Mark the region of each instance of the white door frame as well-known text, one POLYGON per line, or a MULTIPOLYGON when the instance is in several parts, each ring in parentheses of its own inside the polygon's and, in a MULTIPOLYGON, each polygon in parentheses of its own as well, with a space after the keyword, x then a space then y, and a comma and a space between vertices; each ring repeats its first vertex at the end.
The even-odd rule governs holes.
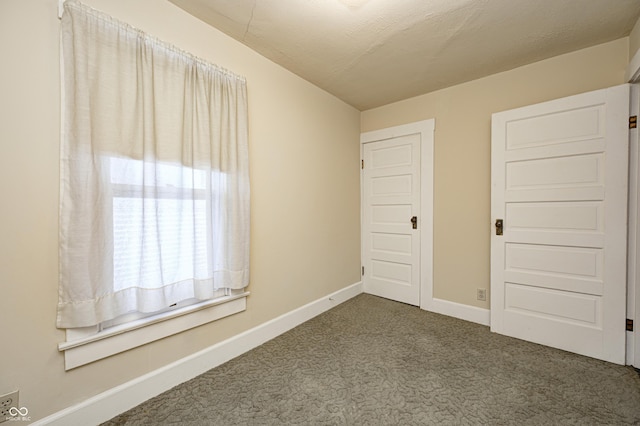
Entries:
MULTIPOLYGON (((639 130, 630 130, 629 193, 628 238, 628 268, 627 291, 627 318, 634 320, 634 332, 627 332, 627 341, 626 364, 640 369, 640 242, 640 188, 637 181, 640 176, 640 165, 639 130)), ((627 82, 635 84, 631 87, 630 116, 640 115, 640 90, 637 85, 640 81, 640 48, 630 61, 626 76, 627 82)))
MULTIPOLYGON (((415 134, 420 134, 420 153, 421 192, 420 196, 421 214, 419 221, 421 247, 420 270, 420 308, 429 310, 433 297, 433 155, 435 123, 434 118, 421 121, 374 131, 362 133, 360 137, 360 157, 362 162, 364 158, 364 144, 397 137, 415 134)), ((363 219, 364 197, 364 186, 362 168, 360 175, 361 199, 361 239, 364 238, 364 223, 363 219)), ((361 244, 361 265, 365 255, 363 249, 365 244, 361 244)))

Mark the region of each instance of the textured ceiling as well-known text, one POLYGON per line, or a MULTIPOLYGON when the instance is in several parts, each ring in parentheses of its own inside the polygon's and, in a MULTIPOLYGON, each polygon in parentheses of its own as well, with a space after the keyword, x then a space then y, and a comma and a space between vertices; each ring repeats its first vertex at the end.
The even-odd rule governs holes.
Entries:
POLYGON ((506 70, 568 52, 627 36, 640 15, 640 0, 170 0, 175 4, 277 63, 361 110, 365 110, 506 70))

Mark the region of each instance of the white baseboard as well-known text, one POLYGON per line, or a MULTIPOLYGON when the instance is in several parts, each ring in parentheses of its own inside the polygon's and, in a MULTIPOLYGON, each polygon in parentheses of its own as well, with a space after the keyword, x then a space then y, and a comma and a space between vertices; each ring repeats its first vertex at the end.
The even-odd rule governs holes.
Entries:
POLYGON ((98 425, 177 385, 191 379, 260 345, 363 292, 362 283, 359 282, 319 299, 208 348, 97 395, 83 402, 53 414, 31 424, 38 425, 73 426, 98 425))
POLYGON ((433 298, 428 309, 428 311, 445 315, 472 322, 487 326, 490 326, 490 310, 462 304, 441 299, 433 298))

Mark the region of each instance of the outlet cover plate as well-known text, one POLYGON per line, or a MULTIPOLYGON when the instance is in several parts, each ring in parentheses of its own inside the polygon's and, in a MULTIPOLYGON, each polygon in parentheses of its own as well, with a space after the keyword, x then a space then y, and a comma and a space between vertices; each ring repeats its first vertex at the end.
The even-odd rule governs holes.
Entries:
POLYGON ((484 301, 488 300, 487 299, 487 290, 484 288, 478 288, 477 291, 477 300, 484 301))
POLYGON ((4 422, 12 417, 9 411, 11 407, 19 408, 19 391, 15 391, 10 393, 0 396, 0 423, 4 422))

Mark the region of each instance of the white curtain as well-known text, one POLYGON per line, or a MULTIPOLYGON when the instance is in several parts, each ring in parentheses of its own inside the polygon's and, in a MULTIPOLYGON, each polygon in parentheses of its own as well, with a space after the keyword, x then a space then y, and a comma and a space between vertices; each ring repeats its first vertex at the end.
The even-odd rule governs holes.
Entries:
POLYGON ((63 127, 61 147, 60 246, 60 277, 57 325, 62 328, 91 326, 130 312, 154 312, 188 299, 206 300, 219 296, 222 289, 243 289, 249 283, 249 187, 246 83, 244 79, 177 49, 77 2, 66 1, 62 22, 63 84, 63 127))

